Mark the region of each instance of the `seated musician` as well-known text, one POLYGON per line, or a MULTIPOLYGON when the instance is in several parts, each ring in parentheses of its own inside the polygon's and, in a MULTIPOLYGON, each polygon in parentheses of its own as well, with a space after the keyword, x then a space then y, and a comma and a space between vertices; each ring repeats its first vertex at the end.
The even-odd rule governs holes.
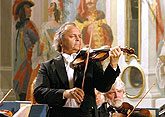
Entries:
MULTIPOLYGON (((99 117, 110 117, 116 114, 116 113, 125 115, 126 116, 130 113, 133 108, 133 106, 126 102, 123 102, 124 98, 124 95, 125 85, 120 78, 117 78, 115 82, 112 86, 110 90, 104 94, 105 100, 105 101, 99 108, 98 106, 99 117)), ((130 117, 146 117, 148 116, 140 113, 134 112, 133 112, 130 117)))

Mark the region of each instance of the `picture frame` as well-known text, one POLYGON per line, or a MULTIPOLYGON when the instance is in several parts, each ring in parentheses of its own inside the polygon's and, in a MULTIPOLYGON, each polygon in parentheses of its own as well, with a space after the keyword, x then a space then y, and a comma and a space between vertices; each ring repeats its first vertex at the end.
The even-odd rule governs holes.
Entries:
POLYGON ((125 12, 126 10, 125 15, 125 45, 130 48, 133 48, 135 50, 135 54, 133 54, 129 56, 126 55, 125 57, 125 61, 128 62, 129 62, 131 57, 135 57, 138 62, 140 62, 141 56, 140 57, 141 53, 141 48, 140 50, 141 46, 141 0, 126 0, 125 3, 125 12))

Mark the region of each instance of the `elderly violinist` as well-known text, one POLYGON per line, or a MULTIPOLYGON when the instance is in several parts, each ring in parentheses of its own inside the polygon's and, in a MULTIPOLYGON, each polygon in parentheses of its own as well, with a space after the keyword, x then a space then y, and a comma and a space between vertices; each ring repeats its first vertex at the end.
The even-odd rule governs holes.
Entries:
MULTIPOLYGON (((123 102, 124 98, 125 85, 119 77, 117 77, 115 82, 112 86, 110 90, 108 92, 104 93, 105 101, 102 105, 98 107, 99 117, 106 117, 125 116, 129 115, 129 114, 134 107, 128 103, 127 102, 123 102)), ((145 115, 141 113, 137 112, 133 112, 130 116, 131 117, 148 117, 148 111, 146 110, 147 111, 147 115, 145 115)))
POLYGON ((105 92, 109 90, 119 74, 120 70, 118 65, 118 61, 121 54, 121 50, 119 46, 111 49, 110 54, 110 62, 104 72, 100 62, 89 61, 86 72, 84 74, 85 64, 73 68, 72 62, 74 59, 78 51, 82 49, 82 43, 81 34, 79 28, 73 23, 67 22, 60 27, 56 34, 54 38, 54 46, 55 50, 60 52, 59 56, 51 60, 45 62, 41 64, 37 77, 35 88, 33 93, 35 100, 39 103, 43 104, 47 104, 49 108, 47 116, 52 117, 56 116, 57 117, 98 117, 98 113, 96 105, 96 99, 94 91, 95 87, 99 92, 105 92), (83 76, 85 75, 84 87, 82 89, 83 76))

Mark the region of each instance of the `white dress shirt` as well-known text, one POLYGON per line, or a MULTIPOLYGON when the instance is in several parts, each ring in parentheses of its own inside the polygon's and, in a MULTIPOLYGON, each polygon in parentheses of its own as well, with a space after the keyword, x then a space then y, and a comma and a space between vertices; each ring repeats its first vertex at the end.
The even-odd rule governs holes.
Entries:
MULTIPOLYGON (((69 83, 69 87, 70 89, 74 87, 74 78, 73 73, 74 75, 74 69, 71 64, 71 63, 74 59, 76 56, 76 54, 74 53, 70 55, 69 55, 65 53, 62 54, 64 58, 64 61, 67 73, 69 83)), ((78 108, 80 107, 80 103, 79 105, 74 99, 67 99, 67 100, 64 106, 63 107, 78 108)))

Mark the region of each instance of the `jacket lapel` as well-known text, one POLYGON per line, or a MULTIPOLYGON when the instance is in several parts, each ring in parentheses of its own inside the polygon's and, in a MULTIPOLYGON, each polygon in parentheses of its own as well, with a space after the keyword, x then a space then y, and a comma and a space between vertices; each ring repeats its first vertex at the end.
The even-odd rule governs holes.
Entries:
POLYGON ((74 86, 80 88, 82 88, 82 84, 84 72, 84 70, 83 66, 81 66, 74 69, 75 70, 74 77, 74 86))
POLYGON ((64 62, 62 55, 59 55, 58 57, 54 59, 54 64, 52 64, 53 72, 56 72, 57 70, 57 74, 58 74, 60 79, 64 85, 66 89, 67 88, 68 90, 69 86, 69 83, 67 74, 64 62))

